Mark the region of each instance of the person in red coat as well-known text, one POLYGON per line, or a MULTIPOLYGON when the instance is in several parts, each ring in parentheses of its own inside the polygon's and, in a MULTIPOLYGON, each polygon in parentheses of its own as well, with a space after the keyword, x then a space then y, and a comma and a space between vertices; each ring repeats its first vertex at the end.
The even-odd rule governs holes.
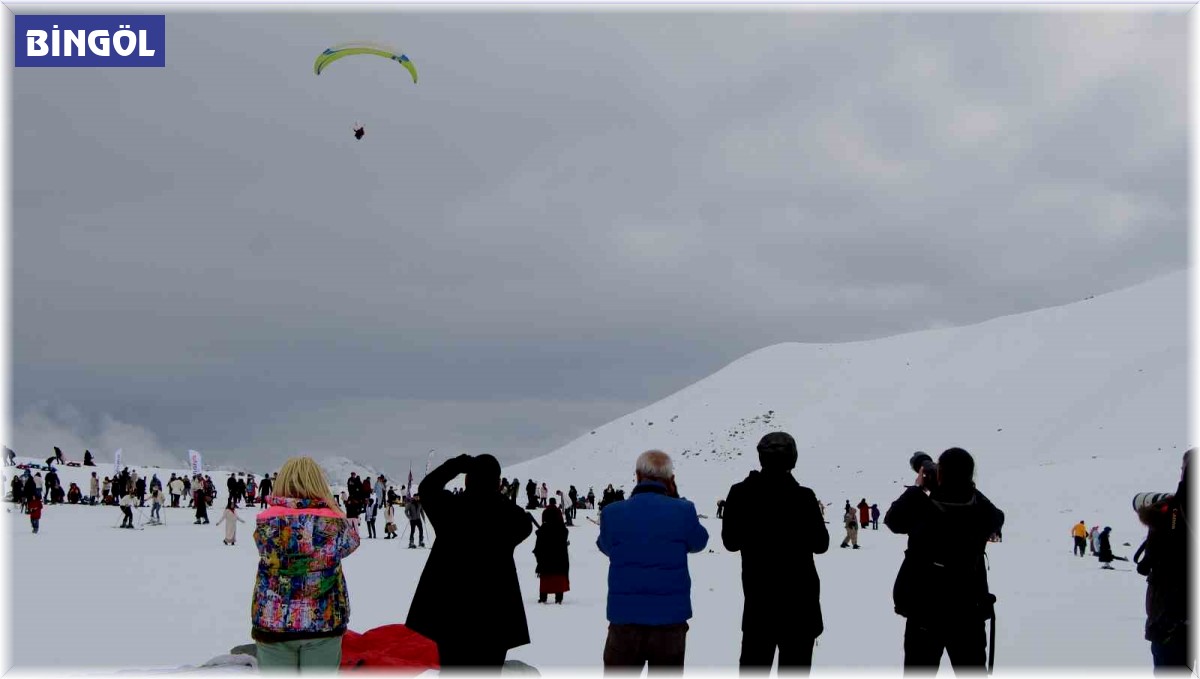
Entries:
POLYGON ((857 506, 860 518, 860 526, 864 529, 868 528, 871 520, 870 517, 870 506, 866 501, 864 497, 857 506))
POLYGON ((32 527, 32 531, 35 535, 38 533, 41 514, 43 504, 39 496, 35 495, 28 500, 27 505, 32 527))

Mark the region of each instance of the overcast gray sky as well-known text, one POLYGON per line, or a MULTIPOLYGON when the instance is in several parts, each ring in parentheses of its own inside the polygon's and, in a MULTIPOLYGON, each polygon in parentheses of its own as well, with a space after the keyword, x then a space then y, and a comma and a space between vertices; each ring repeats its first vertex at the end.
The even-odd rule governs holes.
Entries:
POLYGON ((121 445, 128 459, 184 463, 187 447, 214 463, 274 464, 291 454, 342 455, 394 470, 429 453, 490 452, 510 461, 545 453, 588 430, 671 393, 757 348, 784 341, 838 342, 966 323, 1076 300, 1187 267, 1187 7, 1125 11, 795 11, 459 9, 381 13, 199 13, 168 9, 165 69, 15 69, 13 76, 13 447, 23 454, 47 454, 57 440, 76 458, 86 445, 106 459, 121 445), (410 56, 422 75, 415 86, 398 64, 374 57, 346 58, 315 77, 311 62, 325 46, 358 39, 389 43, 410 56), (351 137, 355 120, 367 126, 362 142, 351 137))

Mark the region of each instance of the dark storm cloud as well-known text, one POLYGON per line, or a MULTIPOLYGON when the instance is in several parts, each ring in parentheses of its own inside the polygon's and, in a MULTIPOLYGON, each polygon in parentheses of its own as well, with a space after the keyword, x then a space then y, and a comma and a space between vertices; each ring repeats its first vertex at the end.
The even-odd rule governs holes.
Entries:
POLYGON ((168 11, 167 69, 17 69, 13 75, 13 395, 19 420, 14 445, 42 445, 53 422, 84 442, 121 423, 140 428, 169 455, 202 448, 212 461, 273 460, 295 451, 344 454, 371 463, 443 449, 491 450, 510 460, 546 451, 576 435, 675 390, 751 350, 780 341, 845 341, 968 322, 1080 299, 1186 266, 1186 25, 1179 10, 1130 12, 608 11, 523 11, 271 14, 168 11), (346 59, 314 77, 311 59, 328 44, 359 39, 389 42, 410 54, 422 74, 418 86, 384 59, 346 59), (362 143, 350 137, 355 120, 368 128, 362 143))

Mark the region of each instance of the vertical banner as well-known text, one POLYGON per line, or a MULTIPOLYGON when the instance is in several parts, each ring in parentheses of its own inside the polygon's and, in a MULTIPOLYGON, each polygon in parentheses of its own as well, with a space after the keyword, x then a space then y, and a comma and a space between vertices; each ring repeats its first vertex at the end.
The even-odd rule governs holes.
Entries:
POLYGON ((114 475, 119 474, 121 470, 122 466, 122 453, 123 449, 118 448, 115 453, 114 475))
POLYGON ((189 457, 189 461, 193 476, 202 476, 202 460, 201 455, 198 451, 192 450, 188 450, 189 457))

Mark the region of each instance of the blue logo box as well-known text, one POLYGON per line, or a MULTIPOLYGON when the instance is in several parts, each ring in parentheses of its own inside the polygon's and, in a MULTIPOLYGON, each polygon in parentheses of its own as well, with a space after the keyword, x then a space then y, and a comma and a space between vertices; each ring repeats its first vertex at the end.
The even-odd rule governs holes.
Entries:
POLYGON ((165 15, 19 15, 15 17, 15 67, 165 67, 165 15))

